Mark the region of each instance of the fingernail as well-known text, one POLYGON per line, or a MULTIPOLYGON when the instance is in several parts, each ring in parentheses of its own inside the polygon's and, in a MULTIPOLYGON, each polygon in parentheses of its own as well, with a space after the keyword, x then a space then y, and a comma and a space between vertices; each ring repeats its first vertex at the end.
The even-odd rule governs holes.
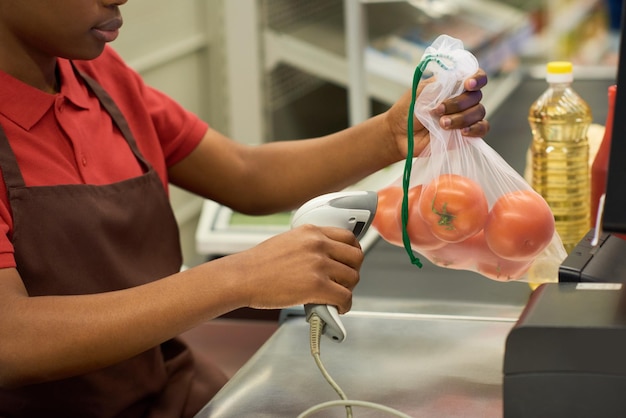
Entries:
POLYGON ((476 79, 472 79, 474 78, 470 79, 469 78, 467 85, 468 83, 468 88, 471 89, 475 88, 477 86, 477 82, 476 79))
POLYGON ((470 132, 470 128, 468 127, 466 127, 461 130, 462 135, 468 135, 470 132))
POLYGON ((448 128, 450 127, 452 123, 451 118, 447 117, 442 117, 440 120, 441 126, 444 128, 448 128))
POLYGON ((441 115, 445 114, 445 106, 444 104, 440 104, 439 106, 434 109, 436 110, 434 110, 436 114, 441 116, 441 115))

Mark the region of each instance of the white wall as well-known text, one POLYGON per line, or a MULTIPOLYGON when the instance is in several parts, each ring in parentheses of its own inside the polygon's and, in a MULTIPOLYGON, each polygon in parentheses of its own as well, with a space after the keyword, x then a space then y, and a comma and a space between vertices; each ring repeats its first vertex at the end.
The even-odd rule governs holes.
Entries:
MULTIPOLYGON (((176 2, 165 0, 133 0, 120 7, 125 22, 120 35, 112 45, 132 67, 141 73, 147 83, 167 93, 188 109, 196 113, 216 128, 224 131, 227 124, 225 84, 227 75, 224 64, 222 16, 223 0, 187 0, 176 2)), ((193 265, 203 260, 195 251, 194 235, 201 207, 202 200, 173 186, 170 191, 172 204, 181 230, 181 240, 185 264, 193 265)))

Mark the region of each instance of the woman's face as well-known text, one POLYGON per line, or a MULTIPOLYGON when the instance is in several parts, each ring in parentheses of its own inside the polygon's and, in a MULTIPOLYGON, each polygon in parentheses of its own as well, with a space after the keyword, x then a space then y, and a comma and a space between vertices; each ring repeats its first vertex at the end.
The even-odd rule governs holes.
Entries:
POLYGON ((101 53, 105 44, 115 39, 122 24, 122 19, 118 6, 124 4, 128 0, 0 0, 0 47, 3 51, 1 57, 11 56, 16 57, 26 55, 35 60, 57 57, 73 59, 93 59, 101 53))

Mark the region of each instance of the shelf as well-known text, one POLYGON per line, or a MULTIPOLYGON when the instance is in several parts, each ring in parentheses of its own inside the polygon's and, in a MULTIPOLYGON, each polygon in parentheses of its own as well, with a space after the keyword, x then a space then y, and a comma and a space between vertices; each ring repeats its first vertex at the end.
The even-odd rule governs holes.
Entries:
MULTIPOLYGON (((265 34, 265 45, 271 60, 266 68, 270 70, 280 63, 287 64, 334 84, 341 85, 347 85, 348 65, 343 50, 340 54, 327 46, 336 44, 338 38, 329 37, 328 32, 323 36, 315 36, 315 31, 297 33, 288 35, 268 30, 265 34), (324 39, 331 39, 331 42, 325 43, 324 39), (279 55, 271 51, 281 51, 279 55)), ((388 103, 393 103, 406 89, 407 85, 401 85, 387 77, 372 74, 368 74, 368 90, 372 98, 388 103)))
MULTIPOLYGON (((341 2, 337 2, 337 8, 330 8, 327 16, 309 20, 300 25, 276 29, 269 27, 264 31, 264 44, 266 57, 265 70, 270 71, 282 63, 292 66, 328 82, 343 86, 348 85, 349 68, 345 50, 345 33, 341 2)), ((414 44, 416 60, 404 62, 396 57, 385 56, 371 47, 375 42, 379 44, 390 37, 399 36, 417 26, 424 17, 416 9, 404 2, 385 2, 366 5, 368 15, 377 17, 368 23, 368 36, 370 40, 366 53, 366 83, 368 96, 381 102, 391 104, 411 85, 413 72, 423 52, 420 45, 414 44), (388 32, 395 27, 395 34, 388 32)), ((515 9, 492 1, 480 0, 457 2, 459 15, 474 16, 491 36, 480 48, 478 58, 487 64, 491 73, 495 73, 501 64, 498 60, 515 52, 529 34, 530 26, 526 14, 515 9), (492 22, 488 28, 485 22, 492 22)), ((481 61, 481 67, 485 67, 481 61)))
POLYGON ((551 60, 570 60, 578 64, 593 65, 601 63, 607 52, 609 52, 610 42, 608 36, 608 25, 606 21, 606 6, 603 0, 576 0, 574 1, 546 2, 540 12, 545 16, 541 19, 546 22, 544 26, 539 27, 538 31, 527 44, 523 54, 526 60, 536 59, 543 62, 551 60))
POLYGON ((556 6, 550 2, 547 2, 548 7, 549 21, 550 22, 546 29, 547 33, 560 34, 569 32, 575 29, 594 9, 600 5, 602 0, 580 0, 576 1, 573 1, 566 5, 562 5, 556 6))

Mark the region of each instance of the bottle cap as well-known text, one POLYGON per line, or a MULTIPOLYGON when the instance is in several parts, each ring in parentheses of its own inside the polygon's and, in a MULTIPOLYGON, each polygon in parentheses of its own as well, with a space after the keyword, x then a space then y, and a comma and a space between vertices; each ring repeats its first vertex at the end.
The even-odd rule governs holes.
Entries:
POLYGON ((550 83, 565 83, 573 81, 573 66, 571 62, 565 61, 554 61, 548 63, 546 67, 547 72, 546 76, 546 80, 550 83))

